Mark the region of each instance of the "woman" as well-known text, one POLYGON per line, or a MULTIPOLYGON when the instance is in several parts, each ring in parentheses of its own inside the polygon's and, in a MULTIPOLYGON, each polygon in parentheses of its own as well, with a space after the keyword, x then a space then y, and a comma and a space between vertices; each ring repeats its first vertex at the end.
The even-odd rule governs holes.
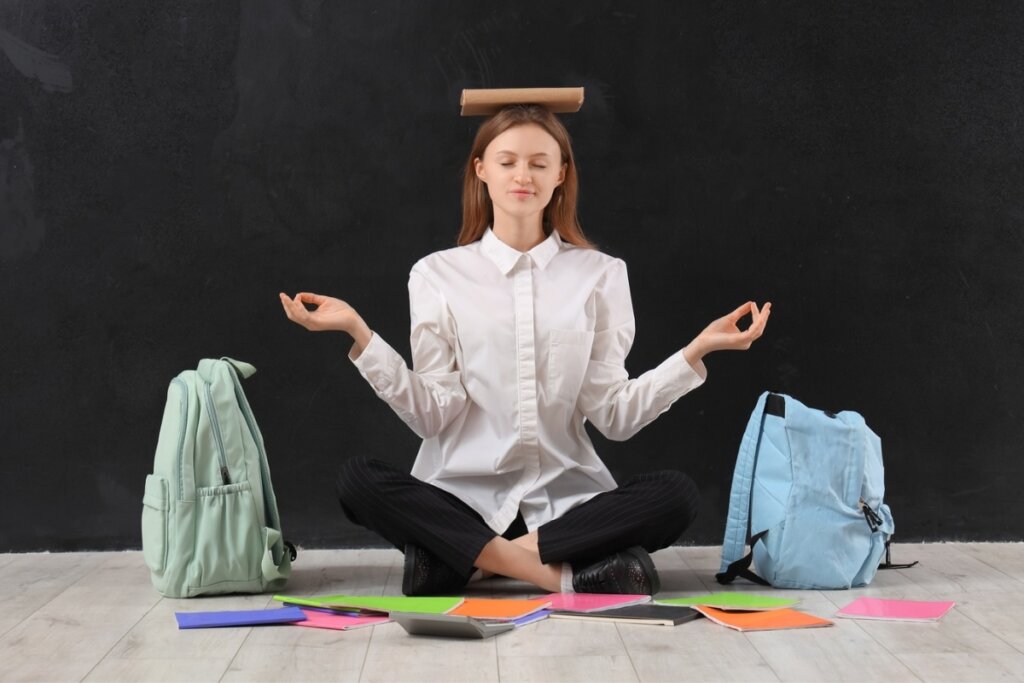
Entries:
POLYGON ((413 266, 409 281, 413 369, 344 301, 310 293, 279 297, 289 318, 309 330, 344 330, 355 340, 349 357, 378 394, 424 440, 410 475, 364 457, 345 462, 337 484, 340 501, 347 518, 376 532, 406 553, 403 590, 408 596, 459 592, 472 577, 495 574, 526 580, 546 590, 654 594, 660 585, 649 553, 672 544, 690 524, 697 510, 697 488, 685 474, 669 471, 640 475, 618 485, 594 450, 583 426, 585 418, 609 439, 626 440, 706 378, 702 357, 715 350, 747 348, 762 334, 771 309, 749 302, 708 326, 690 344, 638 378, 630 379, 623 365, 634 336, 634 322, 625 263, 595 250, 583 235, 576 218, 577 176, 568 133, 556 116, 537 104, 506 107, 481 124, 466 166, 463 195, 464 219, 458 247, 429 255, 413 266), (752 324, 742 332, 737 323, 749 313, 752 324))

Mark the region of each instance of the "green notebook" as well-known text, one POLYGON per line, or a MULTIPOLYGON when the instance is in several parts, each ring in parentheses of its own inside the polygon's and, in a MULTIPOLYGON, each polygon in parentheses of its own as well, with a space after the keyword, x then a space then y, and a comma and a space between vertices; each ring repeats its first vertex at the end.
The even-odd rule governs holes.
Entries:
POLYGON ((342 610, 363 610, 381 612, 397 612, 427 614, 444 614, 463 603, 464 597, 417 597, 395 596, 363 596, 347 595, 315 596, 306 598, 277 595, 273 599, 291 604, 342 610))
POLYGON ((799 602, 799 600, 733 592, 722 592, 713 594, 689 597, 661 599, 654 601, 659 604, 695 606, 708 606, 723 610, 766 611, 791 607, 799 602))

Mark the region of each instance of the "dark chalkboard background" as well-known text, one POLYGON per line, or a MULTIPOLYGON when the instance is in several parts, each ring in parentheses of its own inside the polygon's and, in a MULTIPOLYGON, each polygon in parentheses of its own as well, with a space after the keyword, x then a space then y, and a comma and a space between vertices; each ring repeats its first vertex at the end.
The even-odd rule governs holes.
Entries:
POLYGON ((460 171, 476 122, 457 117, 461 88, 584 85, 588 99, 581 113, 567 118, 581 168, 583 225, 598 245, 629 262, 639 334, 628 367, 638 374, 683 345, 708 321, 750 298, 775 302, 768 333, 750 353, 711 356, 709 382, 627 443, 595 442, 616 476, 664 466, 688 470, 704 491, 700 520, 682 542, 720 543, 736 449, 749 411, 763 388, 785 391, 816 407, 860 410, 884 442, 889 501, 902 539, 1018 539, 1024 538, 1024 258, 1024 5, 1019 3, 759 2, 376 2, 115 0, 86 3, 13 0, 0 7, 0 449, 0 550, 138 548, 143 479, 150 468, 168 380, 203 357, 228 355, 254 363, 260 372, 245 385, 266 439, 286 533, 308 547, 372 544, 374 538, 343 520, 333 496, 332 474, 345 457, 365 453, 409 467, 418 442, 349 365, 342 336, 310 335, 283 318, 276 292, 324 291, 350 300, 382 336, 408 354, 406 272, 419 256, 453 245, 459 221, 460 171))

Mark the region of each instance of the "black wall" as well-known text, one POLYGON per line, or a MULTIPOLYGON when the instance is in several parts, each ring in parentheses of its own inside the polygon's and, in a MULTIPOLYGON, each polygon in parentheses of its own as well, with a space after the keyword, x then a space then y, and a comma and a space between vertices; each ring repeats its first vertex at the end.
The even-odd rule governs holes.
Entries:
POLYGON ((245 385, 266 439, 286 533, 307 547, 361 545, 373 539, 344 520, 333 497, 333 472, 348 455, 367 454, 409 467, 419 443, 350 366, 343 337, 309 334, 284 319, 276 292, 322 291, 350 300, 384 338, 408 354, 406 273, 421 255, 453 245, 460 217, 460 171, 477 121, 458 118, 461 88, 585 85, 587 100, 582 112, 567 118, 582 172, 582 224, 601 248, 629 262, 638 331, 629 369, 639 374, 682 346, 706 323, 749 298, 775 303, 767 334, 750 353, 711 356, 709 382, 627 443, 595 442, 616 475, 671 466, 691 472, 703 490, 702 513, 686 542, 720 543, 737 443, 756 397, 765 387, 785 391, 816 407, 859 410, 884 441, 889 501, 902 539, 1024 539, 1024 322, 1024 7, 1021 3, 759 2, 375 2, 119 0, 93 2, 13 0, 0 8, 0 550, 138 548, 143 479, 150 468, 168 380, 203 357, 228 355, 254 363, 260 372, 245 385))

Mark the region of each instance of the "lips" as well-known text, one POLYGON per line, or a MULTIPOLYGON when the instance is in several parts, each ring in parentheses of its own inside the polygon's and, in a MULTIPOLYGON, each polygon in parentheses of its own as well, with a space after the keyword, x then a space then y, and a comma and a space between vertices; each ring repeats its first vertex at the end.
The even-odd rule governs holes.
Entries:
POLYGON ((518 197, 526 197, 533 196, 534 193, 529 191, 523 190, 514 190, 510 193, 518 197))

